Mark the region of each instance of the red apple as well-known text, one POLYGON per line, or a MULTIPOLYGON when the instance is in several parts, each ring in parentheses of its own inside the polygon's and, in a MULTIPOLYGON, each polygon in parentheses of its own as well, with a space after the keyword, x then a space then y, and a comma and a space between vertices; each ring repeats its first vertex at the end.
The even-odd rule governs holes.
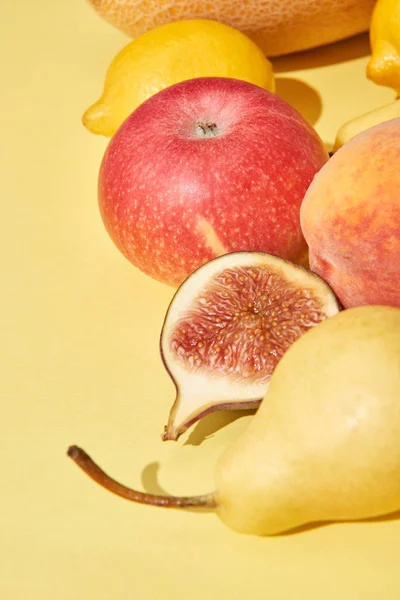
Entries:
POLYGON ((307 249, 301 230, 299 212, 303 197, 314 175, 329 158, 321 140, 314 130, 294 108, 274 94, 247 82, 225 78, 196 78, 168 87, 148 99, 131 114, 111 139, 103 159, 99 175, 99 202, 102 218, 113 241, 128 260, 152 277, 165 283, 176 286, 202 264, 219 255, 238 250, 265 251, 296 262, 307 249))

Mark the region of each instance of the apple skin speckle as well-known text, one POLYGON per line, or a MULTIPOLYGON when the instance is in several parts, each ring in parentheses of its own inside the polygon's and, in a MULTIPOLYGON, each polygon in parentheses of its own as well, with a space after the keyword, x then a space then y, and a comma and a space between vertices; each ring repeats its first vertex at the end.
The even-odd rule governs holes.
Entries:
POLYGON ((132 113, 112 138, 105 152, 99 174, 99 208, 106 228, 116 246, 131 263, 152 277, 169 285, 177 286, 199 266, 221 254, 241 250, 264 251, 295 262, 307 247, 300 228, 300 206, 305 193, 314 176, 328 159, 322 142, 314 130, 297 111, 276 95, 247 82, 224 78, 198 78, 179 83, 163 90, 146 101, 132 113), (216 124, 217 135, 200 137, 198 122, 216 124))

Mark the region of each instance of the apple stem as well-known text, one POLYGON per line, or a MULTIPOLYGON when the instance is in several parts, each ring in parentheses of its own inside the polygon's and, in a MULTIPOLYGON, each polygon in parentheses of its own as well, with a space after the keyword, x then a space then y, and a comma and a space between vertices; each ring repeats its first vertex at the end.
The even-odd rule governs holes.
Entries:
POLYGON ((202 138, 209 138, 218 136, 219 132, 216 123, 210 122, 196 122, 195 132, 196 136, 202 138))
POLYGON ((201 508, 212 509, 216 507, 216 503, 214 494, 184 497, 155 495, 134 490, 121 484, 106 474, 91 458, 84 450, 75 445, 68 447, 67 455, 93 480, 109 491, 127 500, 143 504, 168 508, 201 508))

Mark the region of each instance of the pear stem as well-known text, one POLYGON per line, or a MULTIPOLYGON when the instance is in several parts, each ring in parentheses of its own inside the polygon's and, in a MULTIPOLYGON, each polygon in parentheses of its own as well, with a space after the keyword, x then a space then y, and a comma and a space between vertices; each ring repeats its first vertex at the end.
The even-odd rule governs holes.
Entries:
POLYGON ((91 458, 85 451, 77 446, 73 445, 68 448, 67 455, 93 480, 109 491, 127 500, 143 504, 168 508, 203 508, 212 509, 216 507, 216 503, 214 494, 184 497, 174 496, 164 496, 145 493, 129 488, 118 482, 105 473, 91 458))

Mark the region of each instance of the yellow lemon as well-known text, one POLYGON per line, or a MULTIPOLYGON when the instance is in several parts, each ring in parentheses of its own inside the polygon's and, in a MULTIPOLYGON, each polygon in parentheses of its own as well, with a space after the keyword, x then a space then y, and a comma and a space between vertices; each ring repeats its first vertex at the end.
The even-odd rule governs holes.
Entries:
POLYGON ((378 0, 373 11, 370 28, 370 40, 372 53, 371 58, 367 65, 367 77, 377 84, 387 86, 393 88, 399 95, 400 91, 400 0, 378 0))
POLYGON ((147 32, 128 44, 113 60, 108 69, 101 98, 86 111, 83 117, 83 123, 91 132, 111 136, 134 109, 151 96, 170 85, 192 78, 212 76, 235 78, 255 84, 270 91, 274 91, 274 76, 271 64, 257 45, 246 36, 234 28, 212 20, 187 20, 167 24, 147 32))

